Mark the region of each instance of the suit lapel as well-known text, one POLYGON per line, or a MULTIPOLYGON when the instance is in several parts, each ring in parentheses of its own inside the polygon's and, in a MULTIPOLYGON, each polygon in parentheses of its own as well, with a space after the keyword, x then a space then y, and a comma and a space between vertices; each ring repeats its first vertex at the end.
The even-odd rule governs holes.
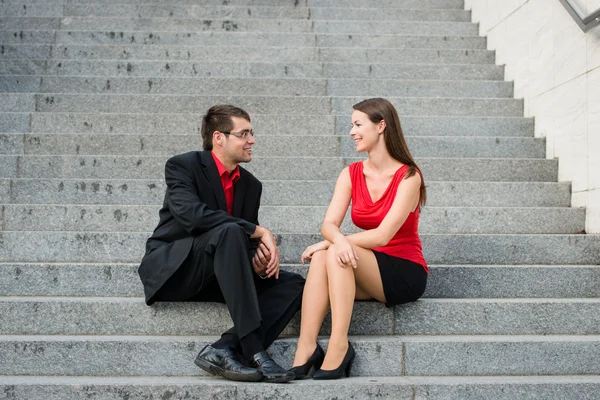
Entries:
POLYGON ((224 191, 218 171, 217 167, 210 151, 201 151, 201 158, 203 166, 203 171, 212 189, 220 209, 227 212, 227 209, 224 191))

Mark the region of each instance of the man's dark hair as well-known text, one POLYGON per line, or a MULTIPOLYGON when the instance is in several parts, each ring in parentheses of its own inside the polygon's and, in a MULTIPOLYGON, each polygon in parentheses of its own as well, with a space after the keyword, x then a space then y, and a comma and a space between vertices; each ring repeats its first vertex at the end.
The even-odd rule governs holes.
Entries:
POLYGON ((206 114, 202 119, 201 133, 203 142, 203 150, 213 150, 212 136, 214 131, 229 132, 233 127, 233 122, 231 117, 237 117, 245 119, 249 122, 251 122, 249 114, 241 108, 230 105, 215 105, 208 110, 206 114))

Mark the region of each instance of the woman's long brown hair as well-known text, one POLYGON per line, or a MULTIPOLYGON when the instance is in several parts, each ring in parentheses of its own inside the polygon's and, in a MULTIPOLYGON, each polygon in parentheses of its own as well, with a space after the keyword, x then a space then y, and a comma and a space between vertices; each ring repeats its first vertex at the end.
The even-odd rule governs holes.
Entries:
POLYGON ((419 203, 422 208, 426 202, 426 189, 423 177, 420 169, 411 155, 405 140, 397 111, 394 107, 388 100, 381 98, 370 98, 362 101, 354 105, 353 109, 357 110, 364 113, 369 117, 370 121, 376 124, 383 120, 385 121, 386 127, 383 133, 387 150, 393 158, 409 166, 409 170, 406 177, 411 177, 418 171, 421 176, 420 196, 419 203))

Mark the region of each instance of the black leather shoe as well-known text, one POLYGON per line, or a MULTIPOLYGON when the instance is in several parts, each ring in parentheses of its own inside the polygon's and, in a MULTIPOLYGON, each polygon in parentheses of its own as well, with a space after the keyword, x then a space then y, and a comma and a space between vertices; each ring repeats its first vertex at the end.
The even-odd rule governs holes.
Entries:
POLYGON ((200 352, 195 360, 195 364, 205 371, 212 375, 218 375, 230 380, 236 381, 253 382, 261 380, 263 376, 259 370, 255 368, 250 368, 241 364, 239 356, 232 348, 216 349, 210 345, 206 345, 200 352))
POLYGON ((334 379, 338 379, 344 377, 344 376, 349 377, 351 370, 352 364, 355 357, 355 352, 351 344, 349 343, 348 349, 340 366, 333 370, 324 370, 320 369, 313 374, 313 379, 318 380, 334 379))
POLYGON ((253 355, 253 361, 257 368, 262 373, 263 379, 261 381, 273 383, 284 383, 295 379, 294 373, 287 370, 278 365, 266 351, 262 351, 253 355))
POLYGON ((302 379, 306 378, 309 374, 311 370, 315 371, 319 370, 324 360, 325 354, 321 346, 317 343, 316 347, 313 353, 310 357, 305 364, 291 368, 289 371, 295 373, 295 379, 302 379))

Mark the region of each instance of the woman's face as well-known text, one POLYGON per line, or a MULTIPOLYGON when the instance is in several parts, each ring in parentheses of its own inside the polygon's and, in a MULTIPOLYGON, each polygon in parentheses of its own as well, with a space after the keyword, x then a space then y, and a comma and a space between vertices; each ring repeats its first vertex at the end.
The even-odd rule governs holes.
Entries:
POLYGON ((385 121, 381 121, 378 123, 374 123, 369 119, 368 115, 355 109, 352 114, 352 127, 349 134, 354 139, 357 152, 369 152, 378 142, 383 137, 382 134, 385 127, 385 121))

